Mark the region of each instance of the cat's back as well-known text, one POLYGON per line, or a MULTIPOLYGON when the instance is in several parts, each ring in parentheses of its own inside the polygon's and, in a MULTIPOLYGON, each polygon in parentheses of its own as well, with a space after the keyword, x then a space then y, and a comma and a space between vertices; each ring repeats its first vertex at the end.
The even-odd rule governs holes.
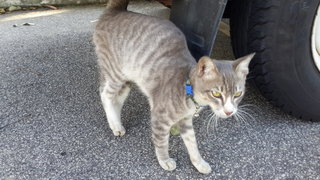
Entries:
POLYGON ((120 66, 134 67, 137 71, 144 64, 158 65, 160 62, 162 66, 172 66, 172 64, 177 64, 184 65, 192 64, 194 60, 189 53, 184 35, 173 23, 168 20, 144 15, 126 11, 108 11, 107 9, 101 17, 96 26, 94 37, 94 41, 98 49, 105 48, 107 52, 113 56, 117 56, 113 60, 118 62, 116 63, 120 66))
POLYGON ((173 23, 168 20, 125 11, 108 11, 107 9, 101 17, 96 26, 94 37, 94 41, 96 46, 97 54, 104 58, 98 58, 101 64, 106 64, 107 60, 111 67, 115 68, 130 80, 145 82, 151 79, 156 79, 160 77, 163 79, 170 79, 181 71, 188 71, 195 61, 188 50, 185 38, 183 34, 173 23))
POLYGON ((107 10, 100 18, 96 26, 94 38, 96 45, 100 43, 96 41, 99 41, 110 46, 117 46, 117 50, 122 51, 122 53, 130 54, 139 52, 140 51, 144 51, 144 52, 160 50, 164 48, 170 48, 176 50, 177 54, 181 50, 185 50, 187 47, 185 38, 182 32, 171 22, 169 20, 140 14, 126 11, 120 11, 116 12, 107 10))
POLYGON ((176 35, 176 38, 181 38, 181 40, 184 40, 184 37, 181 31, 169 20, 151 16, 136 13, 128 11, 114 11, 106 10, 100 17, 95 30, 97 33, 102 31, 110 35, 123 37, 127 35, 128 37, 131 35, 130 32, 134 33, 135 35, 139 35, 141 36, 146 34, 161 35, 165 33, 169 35, 169 34, 176 35), (142 32, 144 34, 138 34, 142 32))

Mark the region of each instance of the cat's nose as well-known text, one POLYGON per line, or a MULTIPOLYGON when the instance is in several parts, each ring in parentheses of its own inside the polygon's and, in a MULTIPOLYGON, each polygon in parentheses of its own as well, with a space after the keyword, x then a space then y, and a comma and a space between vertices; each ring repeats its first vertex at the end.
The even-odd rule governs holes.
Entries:
POLYGON ((233 112, 234 111, 224 111, 227 116, 230 116, 233 112))

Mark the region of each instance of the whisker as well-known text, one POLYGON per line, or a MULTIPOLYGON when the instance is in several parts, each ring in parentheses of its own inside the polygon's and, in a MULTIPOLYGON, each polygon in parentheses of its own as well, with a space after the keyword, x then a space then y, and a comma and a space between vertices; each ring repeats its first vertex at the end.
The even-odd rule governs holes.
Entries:
POLYGON ((255 111, 246 107, 239 107, 237 108, 244 111, 248 111, 252 113, 255 112, 255 111))
POLYGON ((238 109, 238 113, 237 114, 239 118, 241 121, 242 122, 246 125, 250 125, 248 126, 253 127, 245 120, 246 118, 245 119, 246 115, 243 113, 244 112, 238 109))
POLYGON ((233 116, 236 121, 239 122, 239 120, 237 116, 237 114, 233 114, 235 115, 233 116))
POLYGON ((249 113, 245 111, 241 108, 238 108, 238 111, 237 116, 241 118, 239 119, 242 119, 242 122, 247 126, 244 126, 247 130, 248 136, 253 139, 257 139, 259 138, 255 135, 258 133, 252 125, 245 120, 246 118, 249 119, 254 120, 255 118, 249 113), (250 133, 248 130, 251 129, 249 130, 254 132, 250 133), (248 128, 247 124, 248 125, 250 126, 248 128))
POLYGON ((244 116, 250 119, 254 119, 254 117, 249 113, 243 110, 239 109, 237 110, 244 116))
POLYGON ((215 132, 217 127, 218 127, 218 123, 219 117, 217 116, 215 116, 214 130, 215 132))
POLYGON ((238 108, 251 108, 249 107, 254 108, 258 108, 258 106, 253 104, 243 104, 238 106, 240 107, 238 108))
POLYGON ((212 113, 209 114, 209 119, 207 125, 207 134, 208 136, 209 128, 210 126, 214 115, 213 111, 212 113))
POLYGON ((209 119, 207 125, 207 136, 210 136, 211 133, 209 132, 212 132, 212 131, 209 131, 211 127, 213 128, 213 134, 214 132, 214 135, 217 130, 216 127, 217 129, 219 117, 215 114, 214 113, 213 111, 212 113, 210 113, 208 117, 209 117, 209 119))
POLYGON ((238 112, 237 115, 239 119, 242 123, 246 124, 246 122, 244 120, 242 115, 238 112))

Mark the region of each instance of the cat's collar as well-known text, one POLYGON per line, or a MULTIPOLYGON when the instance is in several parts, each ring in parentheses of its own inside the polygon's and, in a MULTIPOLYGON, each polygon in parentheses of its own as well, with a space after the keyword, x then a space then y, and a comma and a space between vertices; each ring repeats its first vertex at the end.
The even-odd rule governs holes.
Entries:
POLYGON ((192 100, 196 107, 196 112, 195 110, 194 116, 197 117, 199 116, 199 113, 200 109, 204 106, 200 106, 195 100, 194 97, 193 88, 191 84, 189 79, 188 79, 185 85, 186 94, 187 98, 190 98, 192 100))

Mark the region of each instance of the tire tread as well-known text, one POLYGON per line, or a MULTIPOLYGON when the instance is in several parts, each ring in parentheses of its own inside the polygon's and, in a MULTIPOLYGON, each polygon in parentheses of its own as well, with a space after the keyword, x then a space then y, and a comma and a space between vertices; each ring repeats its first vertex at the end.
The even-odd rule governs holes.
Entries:
POLYGON ((279 20, 271 18, 279 11, 280 6, 279 2, 271 0, 244 0, 242 1, 235 1, 233 5, 234 9, 234 13, 231 16, 230 20, 232 44, 235 56, 240 57, 251 52, 256 52, 256 58, 251 62, 250 67, 251 71, 249 75, 254 81, 256 86, 271 103, 288 113, 306 120, 313 120, 312 118, 305 115, 297 110, 292 108, 292 106, 284 103, 280 97, 281 93, 275 89, 277 88, 274 82, 275 74, 271 70, 271 66, 274 62, 276 60, 270 57, 270 52, 272 52, 272 45, 269 37, 273 37, 273 28, 270 28, 279 20), (245 14, 247 21, 241 21, 241 20, 245 14), (243 26, 242 22, 246 22, 245 27, 246 28, 240 27, 243 26), (242 37, 241 32, 247 34, 242 37), (239 27, 243 30, 240 32, 239 27))

